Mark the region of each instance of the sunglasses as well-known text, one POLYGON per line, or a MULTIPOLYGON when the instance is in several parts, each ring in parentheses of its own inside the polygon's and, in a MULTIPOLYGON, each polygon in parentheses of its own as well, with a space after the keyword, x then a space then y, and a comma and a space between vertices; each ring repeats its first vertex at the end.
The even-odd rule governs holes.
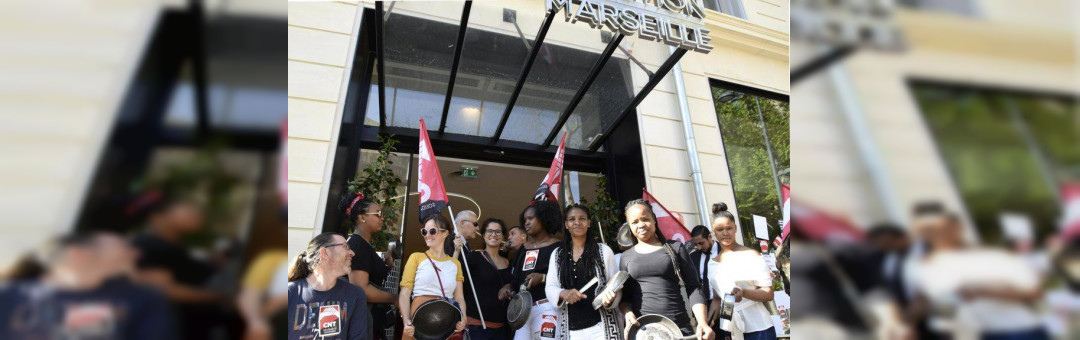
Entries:
POLYGON ((438 235, 436 234, 442 231, 446 231, 446 229, 439 229, 435 228, 423 229, 422 227, 421 231, 421 235, 423 236, 432 235, 438 235))
POLYGON ((380 209, 380 211, 368 213, 364 213, 364 215, 375 215, 382 219, 383 215, 382 217, 382 212, 380 209))

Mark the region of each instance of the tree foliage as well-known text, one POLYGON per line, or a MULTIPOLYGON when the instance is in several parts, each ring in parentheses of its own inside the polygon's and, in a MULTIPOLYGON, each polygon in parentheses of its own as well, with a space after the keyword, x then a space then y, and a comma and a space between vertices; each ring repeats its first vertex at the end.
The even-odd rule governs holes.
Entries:
MULTIPOLYGON (((401 206, 401 201, 394 199, 398 194, 398 188, 403 181, 392 169, 393 162, 391 159, 392 153, 396 151, 396 145, 400 142, 391 135, 380 134, 378 138, 381 144, 377 156, 372 162, 368 163, 361 173, 348 182, 348 190, 353 193, 362 192, 367 197, 373 200, 382 207, 382 230, 372 235, 372 246, 377 250, 385 250, 388 242, 393 235, 400 232, 395 227, 399 225, 400 219, 399 213, 401 206)), ((342 223, 351 224, 348 220, 342 223)))
POLYGON ((1075 101, 1033 96, 967 89, 920 85, 914 91, 929 130, 935 140, 942 160, 947 167, 983 242, 991 244, 1005 241, 1000 224, 1000 213, 1005 212, 1024 213, 1032 219, 1038 241, 1055 231, 1061 208, 1055 196, 1056 186, 1063 181, 1080 179, 1080 147, 1080 115, 1077 111, 1075 101))
POLYGON ((790 110, 789 103, 735 92, 714 87, 713 95, 730 174, 735 193, 735 202, 725 202, 730 206, 737 207, 739 222, 743 229, 744 245, 753 246, 757 244, 753 226, 752 215, 759 215, 767 218, 770 224, 769 233, 772 238, 779 232, 778 222, 783 217, 770 157, 775 161, 777 173, 790 168, 790 155, 789 126, 790 110), (772 151, 771 155, 766 145, 766 131, 772 151))
POLYGON ((620 252, 620 248, 616 241, 617 230, 621 224, 621 216, 622 216, 618 202, 613 199, 608 191, 606 176, 600 175, 595 190, 596 201, 591 203, 586 198, 582 197, 581 204, 589 208, 592 213, 591 218, 594 224, 599 223, 603 226, 603 237, 606 244, 616 253, 620 252))

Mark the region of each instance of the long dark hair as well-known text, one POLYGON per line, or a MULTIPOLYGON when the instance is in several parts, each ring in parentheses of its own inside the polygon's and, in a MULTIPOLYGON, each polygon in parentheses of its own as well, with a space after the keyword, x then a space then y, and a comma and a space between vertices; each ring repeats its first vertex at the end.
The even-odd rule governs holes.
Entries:
POLYGON ((321 262, 319 251, 332 242, 335 235, 339 236, 341 235, 333 232, 328 232, 317 235, 309 242, 305 251, 295 257, 293 266, 289 270, 288 281, 293 281, 303 279, 312 274, 315 266, 321 262))
MULTIPOLYGON (((594 242, 598 235, 598 231, 588 225, 586 236, 586 240, 582 255, 579 260, 586 264, 585 269, 585 277, 591 276, 596 277, 602 274, 595 270, 603 267, 602 259, 599 249, 599 245, 594 242)), ((563 240, 562 251, 558 260, 558 267, 560 283, 565 288, 570 288, 574 286, 572 279, 573 275, 572 271, 574 264, 572 260, 573 252, 573 244, 572 237, 569 231, 566 227, 564 222, 565 236, 563 240)), ((569 212, 574 209, 578 209, 584 212, 591 222, 591 213, 587 207, 577 203, 569 205, 566 209, 566 215, 569 216, 569 212)))
POLYGON ((358 227, 356 220, 362 214, 366 213, 369 206, 376 203, 362 193, 355 193, 347 191, 341 198, 338 205, 339 212, 344 215, 348 225, 352 227, 355 233, 355 228, 358 227))
POLYGON ((624 215, 628 212, 630 208, 636 205, 642 205, 646 207, 645 212, 646 210, 653 220, 654 233, 657 235, 658 240, 662 243, 666 243, 667 242, 666 238, 659 227, 659 223, 655 214, 652 209, 651 203, 646 200, 642 199, 636 199, 627 203, 624 209, 624 215))

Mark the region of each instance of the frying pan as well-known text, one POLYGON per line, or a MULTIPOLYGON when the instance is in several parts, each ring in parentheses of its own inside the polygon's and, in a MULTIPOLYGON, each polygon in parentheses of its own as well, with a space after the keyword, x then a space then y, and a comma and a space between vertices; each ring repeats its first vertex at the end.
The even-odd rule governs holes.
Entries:
POLYGON ((677 324, 670 319, 660 315, 654 314, 645 314, 637 319, 638 325, 632 325, 627 336, 631 339, 648 340, 671 340, 696 339, 696 335, 683 336, 681 331, 677 324))
POLYGON ((529 319, 533 302, 532 294, 528 292, 527 287, 530 281, 526 280, 517 293, 510 300, 507 311, 507 319, 513 330, 521 329, 529 319))
POLYGON ((412 317, 414 329, 414 337, 418 340, 445 340, 455 332, 456 324, 460 321, 461 313, 459 309, 445 299, 434 299, 425 302, 418 307, 414 312, 412 317))
MULTIPOLYGON (((622 296, 620 288, 621 289, 629 277, 629 274, 625 271, 619 271, 608 280, 605 286, 597 290, 597 296, 601 296, 610 291, 615 291, 616 293, 615 298, 612 303, 612 306, 618 306, 622 296)), ((603 307, 603 301, 600 299, 594 299, 592 305, 595 311, 603 307)))

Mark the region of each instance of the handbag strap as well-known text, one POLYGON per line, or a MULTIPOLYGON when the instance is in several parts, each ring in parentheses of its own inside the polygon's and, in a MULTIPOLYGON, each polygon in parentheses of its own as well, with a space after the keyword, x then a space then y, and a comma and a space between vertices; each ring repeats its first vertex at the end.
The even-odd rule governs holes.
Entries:
POLYGON ((505 285, 503 281, 502 277, 499 273, 499 269, 492 258, 490 256, 486 251, 487 250, 482 250, 480 251, 479 251, 488 263, 493 267, 500 282, 500 286, 505 285))
POLYGON ((680 269, 677 262, 672 250, 668 244, 664 244, 663 246, 668 255, 671 260, 676 274, 678 278, 681 290, 685 288, 683 278, 682 280, 680 269))
POLYGON ((439 283, 440 287, 440 293, 444 299, 447 298, 445 294, 445 289, 442 282, 441 281, 441 276, 440 274, 441 270, 437 267, 435 263, 427 253, 425 252, 424 254, 427 258, 435 271, 436 277, 439 283))

